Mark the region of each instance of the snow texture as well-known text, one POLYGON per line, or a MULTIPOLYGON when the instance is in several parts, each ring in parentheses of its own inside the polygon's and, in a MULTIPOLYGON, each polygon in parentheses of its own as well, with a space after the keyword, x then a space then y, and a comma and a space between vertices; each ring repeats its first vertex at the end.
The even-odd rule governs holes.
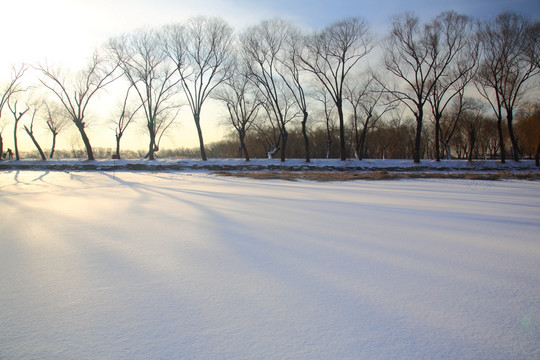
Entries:
POLYGON ((254 180, 213 176, 206 172, 6 171, 0 173, 0 276, 0 359, 487 359, 540 359, 540 182, 448 180, 369 181, 319 183, 306 181, 254 180))

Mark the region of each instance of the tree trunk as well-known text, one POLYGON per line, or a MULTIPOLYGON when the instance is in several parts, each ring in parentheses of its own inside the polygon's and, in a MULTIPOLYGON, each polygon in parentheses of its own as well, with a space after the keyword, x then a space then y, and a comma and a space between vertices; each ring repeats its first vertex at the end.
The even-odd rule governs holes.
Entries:
POLYGON ((78 121, 74 121, 76 126, 77 127, 79 131, 87 152, 87 157, 89 161, 95 160, 92 147, 91 146, 89 139, 85 131, 85 123, 81 120, 76 120, 78 121))
POLYGON ((304 110, 303 115, 302 128, 302 132, 304 140, 305 154, 305 158, 306 162, 310 162, 310 156, 309 137, 308 139, 306 124, 307 124, 308 112, 304 110))
POLYGON ((154 154, 156 146, 155 141, 155 137, 156 137, 154 129, 154 125, 153 122, 152 122, 147 124, 147 125, 149 132, 150 140, 148 153, 146 154, 144 158, 148 158, 150 160, 155 160, 155 156, 154 154))
POLYGON ((505 162, 505 150, 506 152, 505 148, 503 131, 502 126, 502 119, 499 115, 497 122, 497 126, 499 137, 499 144, 501 155, 500 154, 501 157, 500 162, 504 164, 505 162))
POLYGON ((416 163, 420 163, 421 140, 422 124, 422 113, 420 112, 416 119, 417 124, 416 131, 414 148, 413 155, 413 162, 416 163))
POLYGON ((440 162, 441 158, 440 153, 440 121, 441 115, 436 113, 435 118, 435 157, 437 162, 440 162))
POLYGON ((15 157, 18 162, 20 159, 18 147, 17 131, 18 123, 19 119, 15 118, 15 122, 13 135, 14 139, 14 143, 15 157))
POLYGON ((194 119, 196 126, 200 145, 201 159, 206 162, 207 158, 204 145, 202 130, 200 124, 200 116, 197 112, 195 115, 194 113, 194 119))
MULTIPOLYGON (((535 164, 536 166, 540 166, 540 140, 538 143, 536 152, 535 157, 535 164)), ((0 135, 0 139, 1 141, 1 137, 0 135)))
POLYGON ((330 157, 331 147, 332 141, 332 137, 330 131, 329 120, 327 117, 326 121, 327 133, 327 147, 326 158, 329 159, 330 157))
POLYGON ((53 136, 51 149, 49 157, 51 159, 53 158, 55 150, 56 139, 57 133, 53 132, 53 136))
POLYGON ((339 121, 340 144, 340 160, 345 162, 346 158, 346 145, 345 140, 344 121, 344 117, 341 100, 340 100, 336 102, 336 106, 338 111, 339 121))
POLYGON ((470 150, 468 158, 468 162, 472 162, 473 158, 473 153, 475 145, 476 139, 476 135, 474 131, 471 131, 469 134, 469 144, 470 150))
POLYGON ((116 157, 117 159, 121 159, 120 154, 120 145, 121 135, 116 135, 116 157))
POLYGON ((514 132, 513 125, 513 115, 512 111, 507 111, 507 124, 512 145, 513 160, 518 163, 520 159, 519 149, 516 137, 514 132))
POLYGON ((358 155, 357 154, 358 160, 363 160, 363 158, 365 154, 365 144, 367 135, 368 127, 367 125, 369 120, 366 121, 366 127, 365 125, 360 135, 360 137, 357 151, 358 155))
POLYGON ((355 139, 355 156, 357 160, 362 160, 363 155, 360 155, 360 143, 358 129, 358 118, 357 111, 356 107, 353 107, 354 130, 355 136, 354 141, 355 139))
POLYGON ((281 162, 285 162, 286 158, 286 149, 288 137, 288 133, 284 127, 283 128, 282 138, 281 145, 281 162))
POLYGON ((245 158, 246 161, 250 161, 249 153, 245 144, 245 131, 243 130, 239 132, 240 147, 241 151, 243 151, 245 158))
POLYGON ((37 149, 41 157, 41 159, 45 161, 46 159, 45 155, 42 149, 37 141, 34 136, 32 131, 30 131, 25 125, 24 128, 26 132, 29 136, 33 142, 37 149))
POLYGON ((3 153, 4 155, 3 148, 3 139, 1 133, 0 134, 0 161, 4 160, 3 159, 3 153))
POLYGON ((449 142, 447 142, 443 141, 443 144, 445 151, 446 154, 445 155, 446 159, 450 159, 451 157, 451 152, 449 142))

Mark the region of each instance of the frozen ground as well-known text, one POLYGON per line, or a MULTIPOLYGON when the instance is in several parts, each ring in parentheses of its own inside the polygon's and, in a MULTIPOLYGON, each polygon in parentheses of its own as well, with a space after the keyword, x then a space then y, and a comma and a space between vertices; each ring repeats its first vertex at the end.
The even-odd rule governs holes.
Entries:
POLYGON ((217 177, 204 172, 92 172, 4 171, 0 173, 0 359, 487 359, 539 359, 540 351, 540 182, 518 181, 422 180, 332 183, 294 182, 217 177))

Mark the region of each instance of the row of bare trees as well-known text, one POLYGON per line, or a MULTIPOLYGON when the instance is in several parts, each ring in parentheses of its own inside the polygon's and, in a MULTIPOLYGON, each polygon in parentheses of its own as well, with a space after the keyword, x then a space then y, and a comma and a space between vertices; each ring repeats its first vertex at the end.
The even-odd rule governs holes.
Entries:
MULTIPOLYGON (((390 33, 380 41, 372 34, 366 21, 359 18, 346 18, 312 34, 305 34, 295 26, 280 19, 266 20, 237 34, 227 23, 218 18, 195 17, 185 23, 165 26, 159 29, 143 29, 114 38, 95 53, 84 70, 76 74, 47 65, 37 65, 39 84, 57 100, 29 101, 20 109, 19 95, 27 91, 20 81, 27 70, 25 66, 14 70, 11 81, 0 95, 0 122, 5 104, 13 114, 15 155, 18 159, 17 128, 22 116, 32 117, 25 130, 45 160, 33 130, 35 115, 41 113, 53 135, 52 158, 56 137, 67 119, 78 129, 89 160, 95 159, 87 131, 87 111, 96 94, 116 81, 123 90, 121 110, 116 115, 116 156, 120 158, 120 141, 127 128, 136 118, 144 119, 148 142, 147 158, 154 159, 162 137, 177 119, 182 106, 188 103, 196 127, 201 159, 207 159, 201 124, 202 107, 210 99, 224 105, 229 126, 237 135, 241 152, 249 160, 247 136, 254 133, 271 157, 279 152, 282 161, 286 160, 290 130, 300 125, 303 142, 303 155, 308 163, 313 154, 312 134, 316 123, 326 135, 326 157, 334 143, 336 129, 340 160, 345 160, 352 152, 359 160, 365 156, 369 137, 391 125, 396 113, 405 110, 414 117, 415 126, 411 154, 415 163, 424 157, 427 141, 434 147, 429 152, 436 160, 451 156, 452 137, 470 125, 472 97, 480 98, 491 108, 497 120, 498 152, 503 163, 506 157, 505 137, 509 137, 514 161, 520 160, 519 144, 514 129, 514 113, 534 91, 539 71, 538 41, 539 25, 525 17, 511 12, 502 13, 495 18, 479 22, 469 17, 448 11, 423 24, 412 12, 393 17, 390 33), (374 59, 373 50, 379 43, 382 59, 374 59), (426 118, 434 124, 428 128, 434 136, 425 136, 426 118)), ((480 103, 474 124, 487 117, 480 103)), ((475 144, 475 130, 469 126, 469 149, 475 144)), ((3 143, 0 131, 0 149, 3 153, 3 143)))

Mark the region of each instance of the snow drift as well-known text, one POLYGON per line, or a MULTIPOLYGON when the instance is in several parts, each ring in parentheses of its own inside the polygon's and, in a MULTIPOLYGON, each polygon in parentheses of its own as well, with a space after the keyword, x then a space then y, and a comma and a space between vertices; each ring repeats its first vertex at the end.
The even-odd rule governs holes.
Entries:
POLYGON ((516 181, 429 180, 331 183, 293 182, 216 177, 203 172, 86 172, 6 171, 0 174, 0 200, 2 204, 0 252, 0 359, 448 359, 535 359, 540 357, 540 182, 516 181))

